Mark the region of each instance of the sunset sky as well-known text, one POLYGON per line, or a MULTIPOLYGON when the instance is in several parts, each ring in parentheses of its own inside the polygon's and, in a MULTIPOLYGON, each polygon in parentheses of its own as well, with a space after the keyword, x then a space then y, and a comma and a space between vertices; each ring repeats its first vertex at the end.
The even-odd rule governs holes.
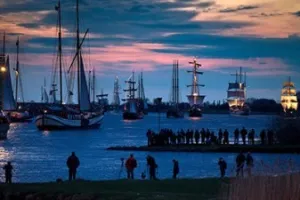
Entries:
MULTIPOLYGON (((84 47, 86 68, 95 67, 97 76, 97 94, 103 88, 108 94, 111 102, 113 89, 114 77, 119 76, 121 87, 125 87, 124 82, 133 70, 137 73, 143 71, 146 96, 151 100, 155 97, 162 96, 164 101, 168 101, 170 93, 172 64, 174 59, 178 59, 180 66, 180 92, 182 101, 187 101, 186 95, 190 92, 186 85, 191 83, 191 74, 185 73, 191 66, 187 65, 195 56, 202 65, 204 75, 200 76, 200 83, 206 84, 201 90, 201 94, 207 95, 206 100, 222 100, 226 98, 226 91, 229 81, 235 78, 229 75, 235 72, 241 65, 248 74, 248 97, 279 99, 282 83, 290 76, 300 90, 300 0, 144 0, 80 0, 80 22, 82 35, 88 27, 91 31, 84 47)), ((5 31, 8 35, 7 50, 10 54, 11 64, 15 66, 16 39, 19 34, 22 55, 20 60, 23 71, 23 86, 26 101, 32 100, 39 101, 41 87, 46 76, 49 89, 51 78, 51 73, 55 58, 57 13, 54 8, 57 2, 52 0, 0 0, 0 32, 5 31)), ((64 62, 67 69, 74 54, 75 18, 75 0, 61 0, 62 4, 63 42, 64 62)))

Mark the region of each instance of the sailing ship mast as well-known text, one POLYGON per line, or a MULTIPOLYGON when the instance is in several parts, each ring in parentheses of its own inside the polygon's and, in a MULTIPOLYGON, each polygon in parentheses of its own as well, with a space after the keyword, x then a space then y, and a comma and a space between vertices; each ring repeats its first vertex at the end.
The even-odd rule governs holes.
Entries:
POLYGON ((16 43, 17 49, 17 56, 16 67, 15 71, 16 75, 16 80, 15 91, 16 107, 17 107, 18 96, 18 92, 19 76, 19 36, 16 43))
POLYGON ((119 106, 120 104, 119 89, 120 89, 119 80, 117 76, 116 77, 114 83, 114 90, 113 94, 114 92, 113 101, 113 105, 115 106, 119 106))
POLYGON ((187 96, 191 106, 194 105, 202 105, 205 97, 204 95, 200 95, 199 88, 199 86, 202 87, 206 86, 202 84, 198 84, 198 76, 196 75, 201 74, 201 75, 204 73, 197 70, 200 66, 201 68, 201 64, 197 63, 196 59, 195 59, 191 62, 188 63, 193 65, 193 70, 189 70, 186 72, 191 73, 192 73, 193 80, 191 85, 187 85, 187 87, 191 87, 191 94, 187 96))
POLYGON ((179 70, 178 64, 178 60, 174 60, 173 62, 173 66, 172 81, 172 87, 171 102, 174 106, 175 104, 176 109, 178 108, 179 98, 179 83, 178 68, 179 70))
POLYGON ((77 70, 78 79, 77 83, 78 89, 77 87, 78 91, 77 89, 78 95, 78 104, 80 108, 80 37, 79 32, 80 34, 79 29, 79 0, 76 0, 76 46, 77 62, 78 72, 77 70))
POLYGON ((61 5, 60 0, 58 2, 57 10, 58 12, 58 21, 59 25, 58 32, 58 48, 59 64, 59 72, 60 88, 60 99, 59 103, 62 104, 63 104, 63 97, 62 80, 62 38, 61 25, 62 27, 61 22, 61 5))

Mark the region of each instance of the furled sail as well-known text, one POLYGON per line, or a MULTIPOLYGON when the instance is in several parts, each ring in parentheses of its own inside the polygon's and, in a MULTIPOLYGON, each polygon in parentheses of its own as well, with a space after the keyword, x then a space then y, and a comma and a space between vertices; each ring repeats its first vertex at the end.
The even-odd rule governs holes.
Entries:
POLYGON ((6 68, 4 72, 3 81, 3 108, 1 108, 5 111, 9 111, 16 110, 16 103, 14 98, 12 86, 11 80, 10 69, 9 62, 9 58, 8 56, 6 62, 4 66, 6 68))
POLYGON ((230 98, 236 97, 237 98, 244 99, 245 97, 245 91, 241 90, 238 90, 234 91, 230 91, 226 92, 228 93, 227 97, 230 98))
POLYGON ((49 98, 45 87, 43 87, 43 101, 44 103, 48 103, 49 102, 49 98))
POLYGON ((237 83, 229 83, 228 90, 236 89, 240 89, 244 90, 245 88, 245 84, 243 83, 239 83, 235 82, 237 83))
POLYGON ((89 94, 89 92, 85 75, 84 66, 82 56, 80 52, 80 95, 80 110, 83 111, 89 111, 91 108, 89 94))

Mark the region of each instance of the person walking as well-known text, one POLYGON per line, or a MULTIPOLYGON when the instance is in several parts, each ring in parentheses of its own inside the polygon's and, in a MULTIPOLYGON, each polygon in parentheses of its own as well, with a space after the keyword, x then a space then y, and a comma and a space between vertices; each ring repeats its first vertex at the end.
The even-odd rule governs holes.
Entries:
POLYGON ((220 168, 220 171, 221 177, 222 179, 225 175, 225 173, 227 168, 227 164, 225 160, 221 157, 220 159, 219 157, 219 161, 218 164, 220 168))
POLYGON ((176 179, 178 174, 179 174, 179 162, 177 160, 173 159, 173 179, 176 179))
POLYGON ((72 152, 71 156, 68 157, 67 162, 67 166, 69 169, 69 181, 75 180, 76 178, 77 168, 79 167, 80 163, 80 162, 78 158, 75 154, 75 152, 72 152))
POLYGON ((13 165, 12 167, 11 162, 7 162, 7 163, 3 168, 5 172, 5 183, 11 184, 12 182, 12 175, 13 165))
POLYGON ((157 180, 156 175, 156 170, 158 166, 157 165, 154 158, 152 156, 148 155, 147 158, 147 165, 149 168, 149 176, 150 180, 157 180))
POLYGON ((127 170, 127 178, 130 179, 134 179, 134 170, 137 166, 137 162, 133 155, 134 154, 130 154, 130 156, 126 161, 125 165, 127 170))
POLYGON ((252 156, 251 156, 250 152, 248 152, 246 157, 246 161, 247 171, 249 177, 252 176, 252 169, 254 165, 254 161, 252 156))
POLYGON ((241 175, 243 178, 243 172, 244 164, 246 159, 243 153, 241 151, 240 153, 236 158, 236 175, 237 177, 241 175))

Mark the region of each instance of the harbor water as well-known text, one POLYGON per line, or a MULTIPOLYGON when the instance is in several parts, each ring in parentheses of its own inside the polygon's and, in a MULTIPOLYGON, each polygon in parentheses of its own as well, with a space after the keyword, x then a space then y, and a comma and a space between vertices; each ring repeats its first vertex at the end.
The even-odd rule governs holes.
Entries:
MULTIPOLYGON (((142 120, 134 121, 123 121, 121 113, 107 113, 104 118, 103 125, 99 130, 77 131, 38 131, 34 123, 12 124, 8 134, 8 140, 0 142, 0 164, 1 168, 7 161, 12 161, 14 168, 14 181, 23 182, 37 182, 54 181, 58 178, 66 179, 68 175, 68 170, 66 166, 66 160, 72 151, 75 151, 80 160, 80 166, 78 170, 78 178, 93 180, 103 180, 125 178, 125 169, 121 167, 121 158, 127 158, 131 152, 115 151, 107 151, 106 148, 110 146, 139 146, 147 144, 146 133, 147 129, 151 129, 157 131, 159 127, 158 113, 151 113, 142 120)), ((135 173, 136 178, 140 178, 140 174, 146 170, 146 156, 150 154, 155 157, 158 165, 158 170, 157 174, 159 178, 170 178, 172 175, 172 159, 178 159, 180 167, 179 178, 193 178, 214 177, 219 176, 219 172, 217 164, 219 157, 223 157, 228 163, 227 175, 234 175, 235 153, 200 153, 166 152, 133 152, 138 162, 138 166, 135 173)), ((257 137, 261 129, 270 127, 273 116, 265 115, 235 116, 211 114, 204 115, 200 120, 187 118, 181 119, 166 119, 165 114, 161 114, 160 124, 161 128, 170 128, 174 130, 183 129, 193 129, 208 128, 216 132, 220 128, 228 128, 232 138, 233 129, 244 127, 248 129, 255 128, 257 137)), ((293 160, 295 166, 299 166, 300 162, 300 157, 296 154, 253 154, 255 161, 255 170, 259 173, 285 172, 289 158, 293 160)), ((4 172, 0 171, 0 181, 2 182, 4 178, 4 172)))

